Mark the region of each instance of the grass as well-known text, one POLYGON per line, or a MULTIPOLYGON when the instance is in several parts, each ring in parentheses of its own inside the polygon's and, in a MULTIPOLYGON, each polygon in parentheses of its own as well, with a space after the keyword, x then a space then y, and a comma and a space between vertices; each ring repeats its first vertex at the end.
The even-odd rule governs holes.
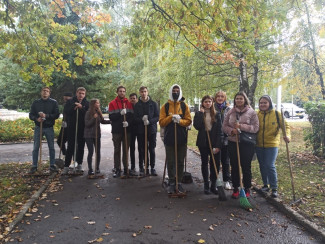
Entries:
MULTIPOLYGON (((302 199, 301 203, 294 207, 296 210, 307 218, 320 226, 325 227, 325 160, 312 155, 312 149, 305 144, 304 139, 304 133, 311 128, 310 122, 289 122, 291 129, 291 136, 292 140, 289 144, 290 155, 293 168, 295 191, 296 199, 302 199)), ((282 139, 279 149, 279 154, 277 158, 276 164, 278 175, 279 194, 281 198, 286 204, 290 204, 293 200, 290 174, 286 151, 286 145, 282 139)), ((252 162, 252 170, 253 180, 258 187, 262 187, 262 181, 257 160, 252 162)), ((197 150, 196 144, 197 131, 193 128, 189 133, 188 146, 197 150)))

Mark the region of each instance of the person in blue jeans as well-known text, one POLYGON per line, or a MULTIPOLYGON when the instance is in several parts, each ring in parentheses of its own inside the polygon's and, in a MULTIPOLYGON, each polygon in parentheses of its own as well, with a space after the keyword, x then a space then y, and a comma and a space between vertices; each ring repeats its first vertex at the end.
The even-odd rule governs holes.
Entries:
POLYGON ((258 117, 260 125, 260 129, 257 136, 257 144, 255 149, 260 168, 260 170, 264 186, 260 189, 265 192, 268 192, 271 187, 272 191, 271 196, 275 198, 278 196, 277 190, 278 186, 277 183, 277 173, 275 163, 278 154, 278 150, 280 139, 280 131, 285 125, 287 137, 283 135, 283 139, 287 142, 290 142, 290 128, 287 122, 282 120, 282 116, 280 112, 275 110, 273 107, 271 96, 265 95, 259 99, 259 106, 258 117))
POLYGON ((35 173, 37 170, 37 166, 38 158, 40 143, 40 136, 45 135, 48 144, 50 157, 50 171, 57 171, 55 164, 54 134, 54 130, 53 128, 55 121, 59 116, 59 110, 57 101, 51 98, 50 97, 50 87, 44 87, 41 91, 41 98, 34 101, 30 109, 29 118, 34 121, 35 125, 34 134, 34 143, 32 155, 33 164, 31 168, 29 173, 35 173), (40 135, 40 126, 42 122, 42 135, 40 135))

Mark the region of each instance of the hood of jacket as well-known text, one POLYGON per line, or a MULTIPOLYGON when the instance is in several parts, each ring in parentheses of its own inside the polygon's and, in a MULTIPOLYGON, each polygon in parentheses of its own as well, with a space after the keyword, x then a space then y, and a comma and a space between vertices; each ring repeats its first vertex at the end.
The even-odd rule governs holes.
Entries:
POLYGON ((169 100, 174 101, 172 94, 173 87, 177 86, 178 88, 179 86, 180 92, 179 96, 177 100, 178 101, 180 101, 182 98, 182 91, 181 86, 177 84, 173 84, 170 88, 169 93, 169 100))

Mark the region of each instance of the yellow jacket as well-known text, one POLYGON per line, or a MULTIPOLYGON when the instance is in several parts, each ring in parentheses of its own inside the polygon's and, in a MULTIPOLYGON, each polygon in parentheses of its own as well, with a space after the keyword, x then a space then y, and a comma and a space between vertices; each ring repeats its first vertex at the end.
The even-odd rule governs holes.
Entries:
MULTIPOLYGON (((258 111, 257 116, 258 114, 259 124, 259 129, 257 137, 257 147, 262 147, 266 148, 273 147, 278 147, 280 142, 280 131, 282 130, 283 126, 283 122, 281 112, 277 111, 279 116, 280 128, 279 127, 279 123, 278 125, 276 114, 274 109, 267 111, 258 111)), ((285 120, 285 125, 287 137, 290 138, 290 127, 286 121, 285 120)))

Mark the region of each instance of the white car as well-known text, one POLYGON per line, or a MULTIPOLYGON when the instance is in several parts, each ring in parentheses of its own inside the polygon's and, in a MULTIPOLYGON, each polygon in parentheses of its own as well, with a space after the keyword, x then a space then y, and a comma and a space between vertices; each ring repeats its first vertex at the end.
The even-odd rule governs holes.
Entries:
POLYGON ((282 109, 285 117, 288 118, 293 117, 297 117, 301 118, 301 119, 305 117, 305 109, 299 107, 294 104, 288 103, 282 103, 281 106, 282 109))

